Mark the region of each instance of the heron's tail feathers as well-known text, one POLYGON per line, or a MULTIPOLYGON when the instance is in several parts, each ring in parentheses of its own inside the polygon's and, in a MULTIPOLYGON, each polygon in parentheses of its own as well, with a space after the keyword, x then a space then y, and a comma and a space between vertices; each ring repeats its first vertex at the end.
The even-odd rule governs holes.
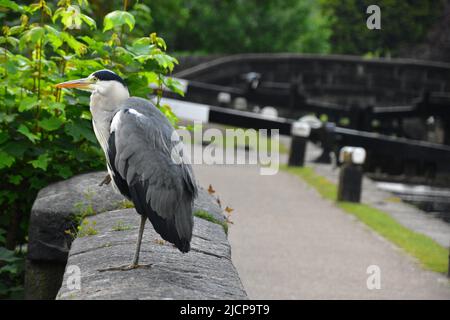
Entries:
POLYGON ((192 199, 180 199, 177 205, 172 208, 177 212, 172 212, 172 214, 164 216, 161 212, 161 214, 153 210, 150 204, 151 201, 147 202, 146 199, 145 186, 141 184, 137 183, 129 187, 131 197, 139 214, 147 216, 157 233, 165 240, 175 245, 183 253, 190 251, 190 242, 192 238, 193 221, 192 208, 192 199))

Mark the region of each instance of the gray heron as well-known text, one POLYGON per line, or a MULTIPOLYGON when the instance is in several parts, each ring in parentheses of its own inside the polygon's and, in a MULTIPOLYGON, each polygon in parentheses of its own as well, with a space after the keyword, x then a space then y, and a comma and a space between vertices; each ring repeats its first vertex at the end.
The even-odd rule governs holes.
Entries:
POLYGON ((138 267, 140 249, 146 220, 148 218, 156 231, 163 239, 175 245, 182 253, 189 252, 193 226, 193 202, 197 195, 197 187, 192 168, 186 161, 174 161, 172 151, 176 150, 173 135, 175 130, 163 113, 150 101, 137 97, 131 97, 123 79, 111 70, 101 70, 93 73, 86 78, 64 82, 56 85, 57 88, 74 88, 91 92, 90 101, 90 109, 95 135, 107 158, 106 165, 114 187, 123 195, 134 203, 137 213, 141 216, 141 220, 135 252, 131 265, 119 268, 126 270, 138 267))

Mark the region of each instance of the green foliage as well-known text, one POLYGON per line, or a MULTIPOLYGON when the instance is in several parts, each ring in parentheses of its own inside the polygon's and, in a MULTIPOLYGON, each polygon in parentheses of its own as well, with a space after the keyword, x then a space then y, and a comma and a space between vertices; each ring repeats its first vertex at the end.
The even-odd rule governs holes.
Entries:
POLYGON ((375 56, 397 56, 400 50, 419 43, 425 36, 428 30, 437 19, 444 1, 438 0, 407 1, 385 0, 375 1, 369 0, 321 0, 325 15, 332 17, 332 27, 333 33, 331 40, 332 53, 336 53, 375 56), (366 26, 366 21, 369 16, 366 12, 367 6, 377 4, 381 10, 381 30, 369 30, 366 26))
POLYGON ((269 52, 298 52, 325 53, 329 51, 328 39, 331 34, 328 17, 322 14, 319 2, 312 0, 231 0, 221 1, 199 0, 154 0, 150 2, 135 2, 131 10, 141 23, 134 27, 146 31, 155 29, 159 31, 171 48, 179 52, 210 53, 269 52))
POLYGON ((83 237, 90 236, 98 234, 98 232, 95 228, 96 226, 96 222, 95 220, 91 221, 87 219, 83 219, 83 220, 79 226, 77 226, 77 237, 83 237))
POLYGON ((200 0, 153 0, 147 4, 153 15, 150 26, 158 30, 174 50, 182 52, 220 53, 259 52, 296 52, 325 53, 329 51, 328 41, 331 31, 327 17, 321 14, 320 4, 314 0, 230 0, 222 1, 200 0))
POLYGON ((126 224, 121 220, 118 220, 114 226, 112 227, 112 231, 123 231, 130 230, 131 228, 131 226, 126 224))
POLYGON ((222 226, 223 230, 224 230, 225 234, 228 234, 228 222, 226 221, 222 221, 218 219, 216 219, 213 215, 208 212, 204 210, 198 210, 194 212, 194 216, 222 226))
MULTIPOLYGON (((166 54, 166 43, 153 32, 143 37, 142 28, 136 30, 133 12, 140 12, 139 7, 131 13, 127 11, 126 1, 122 11, 107 12, 97 21, 89 15, 93 11, 87 0, 37 1, 29 5, 19 1, 0 0, 0 17, 3 23, 0 36, 0 174, 3 178, 0 184, 0 229, 3 233, 0 248, 11 251, 19 244, 25 242, 30 209, 38 191, 53 181, 65 179, 75 174, 104 168, 104 157, 92 131, 88 93, 56 89, 55 84, 67 80, 84 77, 96 70, 106 68, 114 70, 125 79, 133 95, 144 97, 155 94, 157 104, 173 123, 177 121, 169 106, 159 106, 163 86, 175 91, 179 90, 177 82, 167 77, 177 63, 175 59, 166 54), (103 21, 103 28, 97 27, 98 21, 103 21)), ((4 293, 2 285, 14 269, 12 260, 0 262, 6 264, 0 273, 0 295, 4 293)), ((88 227, 87 235, 93 231, 88 227)))
POLYGON ((135 207, 133 202, 129 200, 125 199, 123 200, 118 202, 117 207, 119 209, 126 209, 133 208, 135 207))
POLYGON ((9 250, 4 247, 6 236, 6 231, 0 228, 0 295, 0 299, 7 298, 23 298, 23 284, 24 259, 25 253, 20 250, 9 250))
POLYGON ((112 12, 105 16, 104 21, 104 26, 103 30, 104 32, 110 30, 114 28, 120 27, 124 25, 128 26, 130 31, 133 30, 135 24, 135 20, 133 15, 128 12, 124 11, 117 10, 112 12))
POLYGON ((83 236, 87 235, 86 231, 90 227, 88 222, 87 217, 97 214, 98 213, 94 210, 92 201, 93 193, 89 190, 84 193, 84 201, 77 202, 74 206, 77 211, 77 213, 71 216, 72 225, 71 229, 65 230, 65 233, 70 236, 74 239, 78 236, 83 236))

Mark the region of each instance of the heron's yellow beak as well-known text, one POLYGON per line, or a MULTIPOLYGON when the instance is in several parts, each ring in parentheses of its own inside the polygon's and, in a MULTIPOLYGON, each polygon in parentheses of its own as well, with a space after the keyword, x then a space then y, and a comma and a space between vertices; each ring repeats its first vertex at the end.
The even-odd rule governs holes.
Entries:
POLYGON ((94 83, 95 83, 92 79, 86 78, 82 78, 84 79, 79 79, 60 83, 55 85, 58 88, 74 88, 82 90, 90 91, 94 90, 94 83))

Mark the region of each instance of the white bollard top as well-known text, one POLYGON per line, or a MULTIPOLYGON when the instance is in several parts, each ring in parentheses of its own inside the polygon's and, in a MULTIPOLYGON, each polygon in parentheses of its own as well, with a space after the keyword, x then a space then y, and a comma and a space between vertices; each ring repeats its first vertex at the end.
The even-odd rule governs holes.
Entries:
POLYGON ((366 158, 366 153, 365 149, 361 147, 346 146, 342 148, 341 149, 339 155, 339 160, 341 163, 349 161, 354 164, 356 164, 360 165, 364 163, 366 158))
POLYGON ((278 117, 278 111, 274 107, 266 106, 261 109, 260 113, 264 118, 271 119, 277 119, 278 117))
POLYGON ((297 121, 293 123, 291 127, 291 135, 301 137, 309 137, 311 130, 311 128, 309 124, 303 121, 297 121))
POLYGON ((245 110, 247 107, 247 100, 245 98, 241 97, 236 97, 234 100, 234 108, 240 110, 245 110))
POLYGON ((220 103, 226 104, 230 104, 231 102, 231 95, 228 93, 224 92, 220 92, 217 97, 217 101, 220 103))

